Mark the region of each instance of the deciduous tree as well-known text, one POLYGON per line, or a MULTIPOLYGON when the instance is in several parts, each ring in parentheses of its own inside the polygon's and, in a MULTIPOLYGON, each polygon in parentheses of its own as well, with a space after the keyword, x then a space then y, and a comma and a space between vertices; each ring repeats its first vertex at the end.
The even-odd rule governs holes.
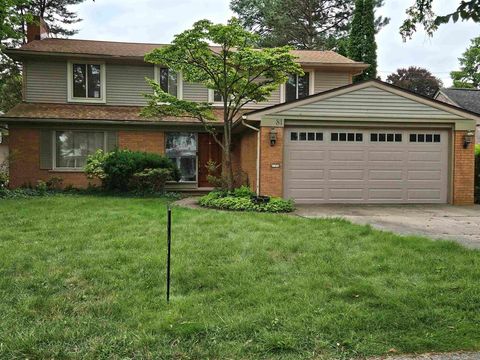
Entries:
POLYGON ((289 47, 281 47, 258 50, 254 48, 258 40, 257 36, 244 29, 236 19, 232 19, 226 24, 214 24, 207 20, 202 20, 195 23, 192 28, 176 35, 171 45, 159 48, 146 55, 145 61, 162 65, 181 73, 185 81, 201 83, 221 96, 224 110, 223 119, 223 132, 221 136, 211 127, 211 121, 214 121, 211 104, 182 100, 163 91, 157 82, 149 81, 153 89, 153 94, 147 96, 149 105, 143 109, 142 114, 148 117, 167 116, 186 116, 196 119, 202 123, 207 131, 213 134, 215 140, 222 149, 223 174, 230 189, 233 188, 233 170, 231 152, 233 122, 238 119, 240 110, 249 103, 265 101, 271 93, 287 80, 289 74, 303 74, 301 68, 295 61, 289 47))
POLYGON ((399 68, 396 72, 389 75, 386 80, 389 83, 422 95, 430 97, 433 97, 439 88, 443 86, 442 81, 425 68, 412 66, 408 68, 399 68))
POLYGON ((436 14, 433 10, 433 6, 434 0, 415 0, 414 4, 406 10, 408 17, 403 23, 399 30, 405 40, 412 37, 412 36, 417 30, 417 25, 420 25, 431 36, 437 30, 440 25, 447 23, 451 21, 456 22, 460 20, 464 21, 469 20, 476 22, 480 22, 480 0, 457 0, 454 2, 459 3, 457 9, 451 13, 442 15, 436 14))
POLYGON ((465 51, 459 59, 461 67, 460 71, 452 71, 450 74, 454 84, 454 87, 461 88, 480 88, 480 36, 471 40, 471 44, 469 48, 465 51))

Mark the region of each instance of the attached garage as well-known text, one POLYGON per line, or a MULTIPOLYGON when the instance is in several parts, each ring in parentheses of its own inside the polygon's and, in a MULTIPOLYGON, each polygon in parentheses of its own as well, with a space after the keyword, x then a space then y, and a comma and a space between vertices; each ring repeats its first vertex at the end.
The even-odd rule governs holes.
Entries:
POLYGON ((449 131, 442 129, 429 129, 341 128, 319 127, 312 128, 298 127, 287 127, 285 131, 284 162, 284 196, 293 199, 298 203, 447 203, 448 198, 449 168, 449 131))
POLYGON ((417 204, 434 203, 472 204, 474 192, 474 142, 476 123, 480 121, 480 115, 418 95, 379 81, 370 81, 339 88, 310 96, 303 99, 254 111, 244 115, 243 122, 247 127, 259 129, 259 148, 257 164, 258 194, 293 198, 299 204, 343 203, 372 204, 417 204))

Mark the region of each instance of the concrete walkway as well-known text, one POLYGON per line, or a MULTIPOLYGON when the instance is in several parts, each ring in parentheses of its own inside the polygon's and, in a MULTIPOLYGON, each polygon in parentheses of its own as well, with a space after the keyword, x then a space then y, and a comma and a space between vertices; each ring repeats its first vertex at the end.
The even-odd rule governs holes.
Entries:
POLYGON ((309 218, 343 218, 357 224, 369 224, 375 228, 395 232, 400 234, 425 236, 435 239, 444 239, 456 241, 467 247, 474 248, 480 248, 480 205, 468 206, 431 205, 336 205, 297 205, 296 215, 309 218))

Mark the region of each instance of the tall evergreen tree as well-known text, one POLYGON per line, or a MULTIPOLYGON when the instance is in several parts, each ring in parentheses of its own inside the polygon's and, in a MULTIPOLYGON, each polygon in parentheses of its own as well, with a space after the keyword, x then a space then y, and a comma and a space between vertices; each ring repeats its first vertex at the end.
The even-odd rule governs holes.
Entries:
POLYGON ((367 79, 377 79, 377 46, 375 36, 375 24, 374 5, 373 0, 365 0, 363 8, 364 12, 363 21, 364 47, 364 53, 363 62, 371 65, 366 69, 362 75, 360 75, 360 78, 367 79))
POLYGON ((364 0, 355 0, 355 6, 348 44, 348 55, 352 60, 359 61, 363 61, 363 24, 362 26, 363 16, 364 0))
MULTIPOLYGON (((334 50, 341 52, 345 49, 345 41, 348 37, 355 0, 231 0, 231 8, 237 15, 243 26, 247 29, 259 35, 259 41, 257 45, 261 47, 271 47, 289 45, 299 49, 334 50)), ((375 21, 377 31, 389 22, 388 18, 378 17, 375 21)), ((374 0, 376 8, 383 6, 384 0, 374 0)))
POLYGON ((350 58, 356 61, 364 62, 370 65, 362 74, 357 76, 353 82, 357 82, 369 79, 375 79, 377 76, 377 46, 375 38, 375 27, 374 4, 374 0, 356 0, 355 5, 354 17, 353 17, 348 47, 348 54, 350 58))

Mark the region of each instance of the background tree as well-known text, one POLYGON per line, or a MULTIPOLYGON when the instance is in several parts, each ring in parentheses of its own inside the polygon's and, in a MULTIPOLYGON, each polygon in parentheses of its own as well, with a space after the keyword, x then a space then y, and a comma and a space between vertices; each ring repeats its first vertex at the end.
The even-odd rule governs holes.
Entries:
POLYGON ((21 95, 22 81, 20 64, 14 62, 5 55, 2 51, 7 47, 17 47, 26 42, 27 23, 37 17, 43 18, 49 27, 50 36, 70 36, 76 34, 78 30, 70 28, 71 25, 77 23, 81 20, 74 11, 69 10, 70 6, 82 3, 85 0, 0 0, 0 16, 3 20, 0 31, 4 31, 5 28, 10 30, 4 33, 1 39, 0 54, 0 111, 6 112, 21 101, 21 95))
POLYGON ((457 71, 452 71, 450 75, 453 81, 454 87, 461 88, 480 88, 480 36, 471 40, 471 45, 462 55, 459 59, 461 67, 461 70, 457 71))
POLYGON ((222 97, 224 109, 223 120, 223 133, 221 138, 210 124, 213 119, 211 104, 181 100, 163 91, 158 83, 150 80, 154 95, 146 95, 149 105, 143 109, 142 115, 149 117, 166 116, 185 116, 194 118, 203 123, 206 130, 212 134, 222 150, 222 165, 223 176, 230 190, 234 185, 234 178, 231 154, 232 134, 232 127, 242 107, 249 103, 265 101, 271 93, 287 80, 289 74, 303 74, 301 68, 295 61, 289 47, 271 48, 260 50, 254 48, 258 37, 244 29, 236 19, 232 19, 226 24, 213 24, 207 20, 197 21, 191 29, 176 35, 171 45, 156 49, 145 56, 145 61, 157 64, 161 64, 175 71, 181 71, 184 79, 189 82, 198 82, 215 91, 222 97), (209 45, 216 43, 217 47, 213 48, 209 45))
POLYGON ((408 68, 399 68, 396 72, 389 75, 385 80, 389 83, 425 96, 433 97, 439 88, 443 86, 442 81, 425 68, 412 66, 408 68))
POLYGON ((415 0, 414 4, 406 10, 408 17, 404 22, 400 28, 400 32, 404 40, 411 38, 417 29, 417 25, 422 26, 428 35, 432 36, 439 26, 451 21, 456 22, 460 20, 464 21, 469 20, 476 22, 480 22, 480 0, 461 0, 456 10, 450 14, 440 15, 435 14, 432 7, 434 0, 415 0))
POLYGON ((375 33, 374 4, 373 0, 356 0, 348 46, 348 55, 351 59, 369 64, 370 65, 362 74, 355 77, 354 81, 357 82, 369 79, 373 79, 377 78, 377 46, 375 38, 375 33))
MULTIPOLYGON (((351 19, 354 8, 354 0, 232 0, 230 7, 237 14, 243 26, 259 35, 259 47, 268 47, 290 45, 298 49, 336 50, 341 53, 345 48, 342 40, 348 37, 351 19)), ((376 22, 376 29, 378 30, 389 22, 388 18, 377 17, 376 22)), ((375 0, 375 6, 380 8, 383 4, 383 0, 375 0)))

